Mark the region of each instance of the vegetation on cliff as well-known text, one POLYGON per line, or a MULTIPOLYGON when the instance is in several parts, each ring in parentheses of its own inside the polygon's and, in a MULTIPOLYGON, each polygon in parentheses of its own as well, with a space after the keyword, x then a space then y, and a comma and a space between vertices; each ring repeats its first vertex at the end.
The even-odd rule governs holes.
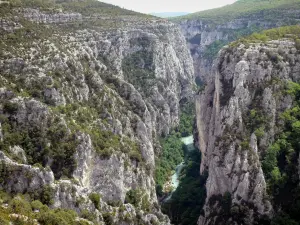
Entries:
POLYGON ((287 85, 286 94, 291 95, 294 101, 294 105, 291 109, 287 109, 280 117, 283 122, 281 129, 280 127, 281 132, 279 132, 274 143, 269 147, 264 155, 262 163, 263 170, 268 184, 268 191, 273 201, 275 209, 279 212, 275 217, 271 225, 295 224, 299 224, 300 218, 299 214, 300 206, 299 181, 298 166, 298 160, 300 149, 299 145, 300 141, 300 84, 291 82, 287 85))
POLYGON ((38 8, 45 9, 49 11, 58 12, 57 9, 62 8, 67 11, 77 12, 82 14, 86 16, 90 16, 94 14, 105 15, 110 15, 115 17, 125 15, 132 16, 130 15, 145 17, 151 17, 151 16, 125 9, 114 5, 94 0, 77 1, 67 0, 24 0, 26 1, 20 0, 8 0, 9 4, 4 2, 2 7, 23 7, 38 8))
POLYGON ((300 4, 299 0, 239 0, 234 3, 230 5, 227 5, 223 7, 198 12, 179 17, 173 18, 171 19, 176 21, 180 20, 191 19, 199 19, 207 21, 214 25, 221 24, 228 21, 242 17, 250 17, 254 14, 260 14, 265 15, 265 20, 271 20, 278 17, 277 9, 300 9, 300 4))
POLYGON ((298 25, 294 25, 292 26, 284 26, 282 27, 265 30, 258 33, 256 32, 249 36, 242 38, 237 41, 230 44, 230 46, 235 46, 241 43, 247 44, 248 43, 256 43, 254 42, 262 43, 266 43, 267 41, 283 39, 284 38, 293 39, 295 42, 297 50, 299 50, 300 48, 300 26, 298 25))
POLYGON ((184 168, 181 172, 180 181, 178 187, 172 195, 171 199, 163 203, 162 208, 163 212, 167 214, 170 218, 173 224, 192 225, 196 225, 206 198, 206 193, 205 184, 207 176, 205 175, 200 175, 200 171, 201 155, 199 150, 189 151, 185 150, 184 168))
POLYGON ((162 189, 164 185, 169 178, 172 174, 178 164, 179 164, 183 161, 184 157, 183 143, 180 139, 187 136, 192 135, 194 119, 195 112, 194 108, 194 104, 190 103, 182 107, 182 112, 181 112, 179 125, 166 137, 161 139, 161 143, 162 149, 160 154, 157 158, 156 162, 155 179, 157 186, 157 191, 158 195, 162 195, 162 189))
POLYGON ((38 224, 43 225, 86 225, 90 224, 88 220, 83 219, 87 214, 78 215, 75 211, 71 210, 63 209, 50 209, 49 207, 38 200, 34 200, 28 195, 20 195, 22 194, 15 195, 11 195, 4 192, 0 192, 0 204, 1 202, 0 211, 0 224, 3 225, 15 224, 22 225, 34 225, 38 224))

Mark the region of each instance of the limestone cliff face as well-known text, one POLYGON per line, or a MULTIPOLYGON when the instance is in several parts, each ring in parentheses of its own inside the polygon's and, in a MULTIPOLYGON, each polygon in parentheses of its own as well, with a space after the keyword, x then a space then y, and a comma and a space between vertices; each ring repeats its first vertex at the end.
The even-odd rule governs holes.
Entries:
MULTIPOLYGON (((298 17, 300 10, 296 9, 281 9, 279 8, 272 11, 266 9, 259 12, 241 15, 237 18, 228 20, 225 17, 222 22, 222 16, 215 18, 217 22, 213 19, 201 18, 201 16, 189 19, 180 19, 172 21, 179 25, 187 41, 193 57, 195 72, 195 76, 200 77, 205 84, 207 80, 207 74, 211 73, 212 64, 218 50, 224 45, 240 38, 262 30, 288 25, 298 24, 299 17, 298 17)), ((215 13, 212 9, 211 14, 218 13, 217 8, 215 13)))
POLYGON ((194 79, 193 63, 184 38, 178 26, 167 22, 139 16, 107 17, 102 15, 84 16, 77 12, 52 12, 28 8, 14 8, 12 12, 0 19, 1 39, 0 74, 0 111, 2 115, 0 120, 1 166, 2 171, 7 171, 5 180, 1 180, 0 187, 13 192, 39 192, 46 184, 54 190, 53 207, 64 207, 78 210, 86 209, 96 213, 98 222, 103 221, 103 215, 108 212, 115 224, 136 224, 138 219, 144 224, 155 222, 168 225, 169 219, 161 213, 157 204, 153 174, 155 163, 155 152, 159 150, 158 137, 169 132, 179 121, 179 103, 191 99, 194 79), (135 206, 126 203, 125 212, 117 211, 124 202, 127 191, 137 189, 141 192, 140 198, 145 200, 135 206), (92 192, 102 195, 100 205, 97 210, 88 197, 92 192), (20 134, 16 140, 9 138, 12 133, 20 134))
POLYGON ((276 134, 280 133, 281 113, 292 106, 293 102, 291 97, 284 90, 285 85, 290 81, 299 81, 299 65, 300 57, 294 41, 287 38, 282 40, 274 41, 269 41, 265 43, 254 43, 230 45, 222 50, 214 63, 208 84, 204 92, 199 95, 196 102, 198 139, 200 149, 202 153, 201 172, 208 172, 206 203, 198 224, 224 224, 226 220, 233 224, 259 224, 260 219, 272 217, 273 209, 266 191, 266 183, 264 174, 262 170, 261 162, 267 149, 274 141, 276 134))

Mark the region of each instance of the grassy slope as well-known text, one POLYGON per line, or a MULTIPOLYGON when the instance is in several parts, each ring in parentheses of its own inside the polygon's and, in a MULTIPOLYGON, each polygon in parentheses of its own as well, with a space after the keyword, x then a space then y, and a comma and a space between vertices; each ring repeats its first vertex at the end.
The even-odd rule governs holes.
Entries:
POLYGON ((150 16, 129 10, 127 10, 117 6, 105 3, 95 0, 73 1, 69 0, 8 0, 13 6, 18 7, 24 7, 41 8, 49 10, 54 10, 59 8, 63 8, 64 10, 82 13, 84 15, 88 16, 97 13, 97 14, 106 15, 117 16, 126 15, 148 17, 150 16))
POLYGON ((230 46, 236 46, 241 43, 247 43, 264 42, 274 40, 278 40, 283 38, 287 38, 292 39, 295 41, 297 49, 298 48, 300 48, 300 27, 299 25, 295 25, 293 26, 287 26, 265 30, 259 33, 254 33, 251 35, 240 39, 236 41, 231 43, 230 46))
POLYGON ((207 10, 191 14, 184 16, 173 18, 170 20, 178 21, 186 19, 201 19, 216 23, 219 23, 244 16, 250 15, 252 14, 261 12, 265 10, 284 9, 284 8, 289 9, 300 9, 300 0, 239 0, 233 4, 225 6, 220 8, 207 10))

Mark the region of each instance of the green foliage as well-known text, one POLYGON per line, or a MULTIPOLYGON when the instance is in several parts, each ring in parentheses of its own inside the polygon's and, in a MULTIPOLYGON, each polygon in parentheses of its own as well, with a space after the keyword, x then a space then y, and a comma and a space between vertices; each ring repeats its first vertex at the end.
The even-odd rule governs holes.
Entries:
POLYGON ((47 211, 48 209, 48 207, 42 203, 42 202, 38 200, 35 200, 31 202, 31 204, 32 210, 47 211))
POLYGON ((280 213, 278 216, 277 214, 273 220, 272 219, 271 225, 299 225, 299 221, 291 219, 289 215, 284 213, 280 213))
POLYGON ((187 225, 196 224, 203 206, 205 202, 206 196, 205 183, 208 175, 200 175, 200 171, 201 155, 199 151, 196 150, 191 152, 186 152, 185 163, 185 167, 181 174, 179 186, 173 194, 171 199, 162 205, 162 209, 164 213, 168 214, 171 220, 172 224, 178 224, 187 225))
POLYGON ((177 165, 181 163, 183 160, 183 144, 180 139, 181 137, 182 136, 178 133, 172 132, 169 136, 163 139, 162 139, 161 143, 162 147, 162 152, 160 156, 158 161, 156 162, 156 166, 155 177, 156 183, 162 187, 172 174, 172 171, 174 171, 177 165))
POLYGON ((140 189, 133 189, 129 190, 126 194, 125 201, 125 203, 129 203, 135 206, 136 207, 140 206, 139 205, 140 199, 141 201, 141 196, 142 194, 140 189))
POLYGON ((98 154, 104 157, 110 157, 113 151, 117 151, 127 153, 130 157, 130 158, 139 162, 143 162, 143 158, 140 151, 138 144, 134 141, 127 137, 123 137, 115 134, 109 130, 105 130, 95 125, 94 121, 98 119, 101 115, 101 110, 91 106, 85 106, 74 103, 64 106, 60 106, 52 109, 57 113, 65 115, 67 119, 68 125, 74 132, 80 131, 90 135, 92 142, 93 146, 98 154))
POLYGON ((207 46, 206 50, 205 48, 204 56, 205 58, 211 61, 216 57, 218 53, 221 49, 223 47, 228 43, 228 41, 218 40, 207 46))
MULTIPOLYGON (((155 76, 153 62, 153 52, 145 49, 136 52, 124 58, 122 62, 122 69, 124 72, 124 78, 129 82, 135 86, 142 93, 146 93, 144 94, 148 95, 151 93, 151 87, 154 85, 155 81, 155 76)), ((145 45, 145 41, 141 42, 140 40, 140 45, 145 45)))
POLYGON ((298 51, 300 50, 300 39, 296 39, 295 42, 295 46, 298 51))
POLYGON ((99 210, 100 208, 100 198, 101 198, 100 194, 96 193, 91 193, 89 196, 90 199, 93 203, 95 207, 95 208, 99 210))
MULTIPOLYGON (((250 134, 251 134, 254 132, 257 137, 257 138, 261 138, 264 134, 264 131, 268 121, 269 121, 269 117, 265 115, 265 114, 262 108, 259 106, 261 100, 258 93, 255 97, 254 101, 252 103, 251 108, 252 108, 243 118, 245 122, 247 128, 250 134)), ((249 142, 248 145, 249 147, 249 142)))
POLYGON ((222 7, 215 9, 207 10, 190 14, 172 19, 173 20, 196 19, 200 19, 217 25, 237 18, 250 16, 254 14, 258 14, 262 15, 265 20, 273 20, 282 17, 282 14, 278 13, 278 9, 300 9, 299 0, 239 0, 232 4, 222 7))
POLYGON ((41 212, 38 218, 38 222, 42 224, 43 225, 63 225, 76 224, 76 218, 77 214, 73 211, 71 210, 61 209, 58 209, 54 210, 50 210, 47 212, 41 212))
POLYGON ((4 113, 13 114, 18 110, 18 105, 17 103, 13 103, 9 101, 5 101, 3 105, 3 111, 4 113))
POLYGON ((53 7, 54 0, 24 0, 26 1, 18 0, 9 0, 10 4, 14 6, 15 7, 27 7, 38 8, 42 8, 53 7))
POLYGON ((5 225, 10 225, 10 224, 9 220, 7 220, 3 218, 2 219, 1 211, 0 209, 0 224, 5 225))
POLYGON ((250 144, 248 140, 244 140, 246 141, 241 142, 241 146, 242 150, 246 150, 250 149, 250 144))
POLYGON ((21 7, 40 8, 45 11, 52 11, 57 12, 57 10, 62 8, 66 11, 70 11, 77 12, 81 13, 86 16, 90 16, 94 14, 97 14, 109 16, 133 16, 144 17, 146 18, 151 16, 142 14, 113 5, 98 1, 94 0, 76 1, 56 0, 8 0, 9 4, 0 4, 0 9, 3 8, 3 12, 5 12, 13 7, 21 7))
POLYGON ((93 222, 96 223, 95 220, 96 222, 96 214, 94 214, 91 212, 87 210, 82 210, 81 213, 81 217, 85 219, 93 222))
MULTIPOLYGON (((255 33, 247 37, 241 39, 237 41, 230 44, 231 46, 235 46, 239 44, 240 43, 245 43, 264 42, 272 40, 276 40, 284 38, 289 38, 294 40, 295 42, 296 48, 300 48, 298 47, 297 46, 298 40, 300 36, 300 26, 296 25, 292 26, 285 26, 277 28, 267 30, 263 31, 260 33, 255 33)), ((277 55, 272 55, 272 52, 268 52, 269 58, 273 61, 274 61, 278 60, 277 55)))
MULTIPOLYGON (((54 33, 55 33, 53 27, 28 21, 24 19, 20 19, 20 23, 23 27, 14 31, 13 33, 9 32, 6 32, 0 33, 0 45, 3 50, 4 53, 5 51, 17 54, 21 47, 24 51, 24 47, 26 49, 30 48, 33 44, 35 42, 51 38, 54 33)), ((57 29, 56 32, 60 31, 61 30, 57 29)), ((23 82, 22 86, 26 85, 23 82)), ((1 3, 0 5, 0 11, 1 9, 1 3)), ((9 10, 10 13, 13 10, 9 10)), ((13 16, 15 16, 14 13, 13 16)))
POLYGON ((39 199, 40 199, 43 204, 47 205, 51 205, 53 204, 54 192, 53 188, 49 185, 45 185, 42 189, 42 191, 39 199))
POLYGON ((141 208, 143 211, 148 212, 150 211, 150 206, 151 206, 149 201, 149 197, 145 192, 145 191, 139 188, 135 189, 133 189, 129 190, 126 194, 125 201, 125 203, 129 203, 136 207, 137 208, 141 208))
POLYGON ((172 174, 178 164, 182 162, 184 158, 183 144, 180 139, 187 136, 192 135, 193 130, 193 126, 195 111, 195 107, 193 103, 188 103, 184 105, 183 104, 181 110, 179 126, 175 130, 171 132, 171 134, 161 140, 162 151, 160 155, 156 161, 155 180, 157 185, 156 189, 159 190, 161 189, 172 174))
POLYGON ((280 146, 279 143, 276 143, 274 144, 268 148, 267 152, 262 163, 263 169, 265 174, 269 175, 269 177, 271 177, 271 173, 273 170, 273 169, 277 167, 277 162, 278 164, 277 158, 279 154, 280 150, 280 146))
MULTIPOLYGON (((33 165, 38 163, 45 167, 50 157, 54 160, 50 166, 55 175, 56 178, 59 178, 63 175, 70 177, 76 165, 74 154, 76 148, 77 142, 74 137, 74 134, 70 133, 64 124, 60 120, 58 117, 53 116, 53 119, 49 121, 47 129, 44 129, 33 126, 24 128, 19 126, 14 122, 13 115, 9 113, 8 117, 1 116, 0 121, 2 125, 4 138, 0 145, 1 149, 7 152, 10 146, 20 145, 25 150, 28 161, 29 164, 33 165)), ((17 106, 12 105, 10 108, 15 109, 17 106)))
POLYGON ((29 202, 23 198, 19 196, 17 196, 11 200, 9 205, 10 205, 11 210, 16 213, 19 214, 27 215, 31 213, 31 206, 29 202))
POLYGON ((176 128, 175 129, 176 132, 180 133, 182 137, 187 137, 193 134, 193 127, 195 115, 195 104, 193 103, 187 103, 181 106, 180 119, 179 126, 176 128))
POLYGON ((129 10, 116 6, 102 2, 97 1, 95 0, 75 1, 69 1, 67 2, 63 0, 58 0, 57 3, 61 3, 61 5, 65 10, 70 11, 78 12, 89 16, 94 14, 107 15, 111 15, 117 17, 117 16, 128 15, 134 16, 149 17, 149 16, 129 10))
POLYGON ((254 132, 257 138, 262 138, 264 134, 264 127, 259 127, 261 128, 256 129, 254 132))
POLYGON ((61 209, 50 209, 39 201, 37 200, 33 201, 27 196, 20 195, 12 196, 4 192, 0 192, 0 200, 4 201, 8 204, 8 208, 0 207, 0 225, 8 225, 9 221, 16 225, 31 225, 36 224, 33 219, 35 219, 42 225, 87 225, 87 222, 81 222, 77 221, 78 215, 75 211, 71 210, 61 209), (12 213, 28 217, 27 221, 21 218, 11 218, 9 214, 14 214, 12 213), (40 210, 37 214, 32 210, 40 210))
POLYGON ((290 109, 288 109, 280 116, 283 121, 281 131, 277 136, 275 141, 267 150, 263 158, 262 166, 267 182, 269 194, 273 197, 273 202, 276 210, 280 210, 282 212, 272 221, 272 225, 287 224, 300 224, 295 221, 300 221, 299 210, 300 209, 299 178, 297 173, 298 157, 300 150, 299 144, 300 140, 300 85, 296 83, 289 83, 287 86, 286 94, 291 95, 294 100, 294 106, 290 109))

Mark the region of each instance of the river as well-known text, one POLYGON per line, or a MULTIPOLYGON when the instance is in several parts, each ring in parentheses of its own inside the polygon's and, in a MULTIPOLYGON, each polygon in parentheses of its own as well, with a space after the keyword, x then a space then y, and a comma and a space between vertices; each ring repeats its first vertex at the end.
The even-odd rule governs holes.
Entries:
MULTIPOLYGON (((172 193, 176 190, 179 185, 179 177, 182 170, 184 166, 184 162, 182 162, 176 166, 175 173, 172 175, 171 180, 172 191, 171 194, 163 201, 167 201, 171 199, 172 195, 172 193)), ((187 137, 181 138, 181 140, 184 144, 188 151, 192 151, 195 150, 194 144, 194 140, 193 135, 187 137)))

